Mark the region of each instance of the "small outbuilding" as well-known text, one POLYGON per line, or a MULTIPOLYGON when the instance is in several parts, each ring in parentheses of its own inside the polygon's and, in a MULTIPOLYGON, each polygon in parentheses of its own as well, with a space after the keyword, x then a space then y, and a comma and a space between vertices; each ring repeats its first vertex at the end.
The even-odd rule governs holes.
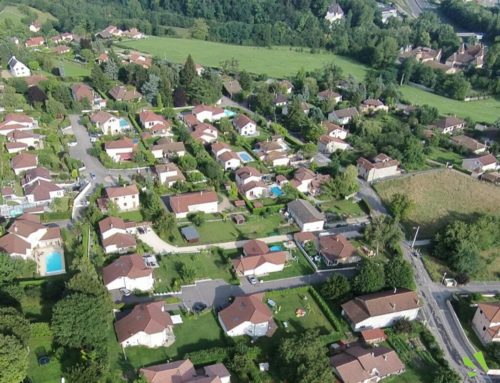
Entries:
POLYGON ((187 226, 182 228, 181 229, 181 233, 188 243, 195 243, 199 241, 199 236, 198 232, 194 226, 187 226))
POLYGON ((240 225, 245 223, 246 221, 246 219, 244 215, 240 214, 236 214, 232 216, 232 218, 236 225, 240 225))

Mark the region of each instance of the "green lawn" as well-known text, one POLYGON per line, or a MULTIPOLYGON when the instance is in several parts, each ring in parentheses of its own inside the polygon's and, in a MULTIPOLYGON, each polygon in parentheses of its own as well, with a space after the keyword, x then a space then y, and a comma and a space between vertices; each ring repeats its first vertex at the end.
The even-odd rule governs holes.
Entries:
POLYGON ((364 203, 362 202, 357 203, 351 200, 334 200, 323 203, 319 205, 323 212, 329 212, 336 213, 343 218, 346 218, 360 216, 367 214, 366 210, 364 208, 364 203))
POLYGON ((266 299, 272 299, 277 305, 274 314, 275 320, 288 323, 288 331, 301 332, 308 329, 319 329, 321 334, 327 334, 336 331, 325 317, 321 309, 316 303, 308 291, 280 291, 270 292, 266 294, 266 299), (296 317, 296 309, 305 309, 306 315, 302 317, 296 317))
POLYGON ((272 273, 266 276, 259 278, 265 281, 287 278, 303 275, 308 275, 314 273, 314 270, 310 264, 299 249, 292 250, 292 254, 295 259, 288 262, 285 267, 283 271, 272 273))
MULTIPOLYGON (((182 280, 179 271, 183 264, 188 268, 194 270, 194 280, 209 278, 216 279, 223 279, 229 282, 236 282, 231 271, 232 265, 227 263, 219 253, 204 251, 203 252, 190 254, 172 254, 159 257, 160 268, 155 269, 156 287, 156 291, 166 291, 172 287, 172 283, 175 279, 182 280)), ((236 256, 236 251, 227 254, 230 256, 236 256)), ((188 283, 193 281, 183 281, 183 283, 188 283)))
POLYGON ((479 182, 460 172, 445 169, 441 171, 417 174, 393 180, 386 181, 375 184, 375 189, 387 205, 395 193, 402 193, 408 196, 413 202, 415 207, 411 210, 407 219, 404 223, 408 233, 414 232, 411 227, 421 226, 419 237, 423 239, 433 237, 438 230, 455 219, 470 219, 479 214, 485 213, 500 214, 500 194, 498 188, 492 185, 479 182))
POLYGON ((417 369, 412 367, 406 366, 406 370, 403 374, 396 376, 391 377, 384 379, 384 383, 432 383, 433 379, 431 374, 429 374, 427 370, 417 369))
POLYGON ((139 209, 136 211, 121 212, 117 215, 124 220, 129 221, 140 222, 144 220, 144 219, 139 209))
MULTIPOLYGON (((23 14, 17 6, 11 5, 6 5, 0 12, 0 22, 5 19, 9 19, 16 22, 20 23, 23 18, 28 15, 23 14)), ((46 22, 47 20, 51 20, 55 21, 57 19, 49 13, 43 12, 37 9, 31 7, 27 7, 37 15, 37 19, 42 23, 46 22)))
POLYGON ((234 58, 238 59, 241 68, 254 73, 264 73, 270 76, 279 77, 294 75, 302 68, 309 70, 320 68, 326 64, 333 63, 341 67, 346 75, 351 74, 360 79, 364 78, 367 68, 363 65, 346 58, 327 53, 311 54, 307 48, 302 52, 297 52, 291 48, 285 47, 277 47, 269 48, 233 45, 190 39, 184 39, 165 37, 150 37, 142 40, 122 42, 118 45, 149 53, 176 63, 183 63, 188 55, 192 55, 195 62, 207 66, 216 67, 224 60, 234 58))
POLYGON ((406 85, 400 88, 405 99, 414 104, 427 104, 436 107, 443 114, 450 114, 464 118, 469 117, 476 121, 491 123, 495 121, 500 115, 500 99, 490 98, 485 100, 468 102, 454 100, 431 93, 412 86, 406 85))
POLYGON ((29 354, 28 377, 35 383, 60 383, 62 374, 61 372, 62 368, 61 364, 57 358, 53 356, 52 344, 53 338, 48 323, 39 323, 34 326, 43 327, 47 333, 43 336, 32 336, 29 342, 30 354, 29 354), (50 358, 50 362, 46 365, 40 366, 38 362, 38 355, 45 355, 50 358))
POLYGON ((428 155, 428 159, 439 162, 445 165, 447 162, 452 164, 456 166, 462 166, 462 161, 464 157, 459 154, 452 151, 441 148, 434 147, 431 150, 430 154, 428 155))
POLYGON ((135 368, 158 363, 164 363, 168 360, 176 360, 184 358, 185 354, 194 351, 220 346, 226 346, 227 340, 215 316, 212 312, 207 312, 198 317, 189 317, 183 316, 183 324, 175 325, 174 332, 176 339, 175 343, 169 347, 161 347, 154 349, 149 349, 145 347, 129 347, 125 349, 126 356, 130 365, 135 368))
POLYGON ((61 61, 60 60, 59 65, 63 68, 65 77, 86 77, 90 75, 90 69, 84 65, 76 63, 71 61, 68 61, 64 60, 66 61, 61 61))

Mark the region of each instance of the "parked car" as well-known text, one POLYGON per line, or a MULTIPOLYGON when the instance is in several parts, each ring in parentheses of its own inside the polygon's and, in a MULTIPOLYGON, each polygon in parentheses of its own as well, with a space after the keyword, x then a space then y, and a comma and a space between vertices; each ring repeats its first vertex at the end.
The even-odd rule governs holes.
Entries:
POLYGON ((73 142, 68 142, 68 146, 73 147, 77 145, 77 141, 71 141, 73 142))
POLYGON ((132 293, 131 291, 125 288, 121 288, 120 290, 119 288, 120 293, 122 293, 122 295, 127 297, 131 295, 132 293))
POLYGON ((258 284, 258 281, 256 277, 254 276, 250 276, 249 275, 248 280, 252 285, 254 285, 258 284))
POLYGON ((201 302, 197 302, 193 305, 192 309, 194 313, 199 313, 206 309, 207 307, 207 305, 201 302))

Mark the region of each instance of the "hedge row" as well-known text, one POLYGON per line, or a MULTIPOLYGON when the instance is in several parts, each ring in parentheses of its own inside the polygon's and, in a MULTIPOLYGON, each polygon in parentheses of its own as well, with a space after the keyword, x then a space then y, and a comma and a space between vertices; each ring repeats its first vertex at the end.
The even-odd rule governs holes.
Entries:
POLYGON ((339 332, 340 331, 342 327, 338 320, 337 319, 336 315, 332 312, 330 308, 321 296, 316 290, 314 287, 309 287, 309 292, 317 304, 320 308, 327 319, 335 330, 335 331, 339 332))
POLYGON ((42 214, 40 219, 44 222, 59 220, 62 220, 71 219, 71 211, 66 211, 62 212, 47 212, 42 214))
POLYGON ((226 348, 222 347, 216 347, 212 348, 188 353, 184 356, 184 359, 190 359, 194 365, 203 365, 211 363, 218 363, 222 362, 230 356, 231 348, 227 347, 226 348))

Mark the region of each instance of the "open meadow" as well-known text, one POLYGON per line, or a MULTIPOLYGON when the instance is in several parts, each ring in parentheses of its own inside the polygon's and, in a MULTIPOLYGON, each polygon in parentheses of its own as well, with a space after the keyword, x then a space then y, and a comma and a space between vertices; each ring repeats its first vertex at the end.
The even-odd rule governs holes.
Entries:
POLYGON ((375 184, 374 187, 384 202, 388 204, 394 194, 399 193, 407 195, 412 201, 414 205, 405 224, 409 232, 413 232, 411 228, 420 224, 421 228, 419 238, 431 238, 439 230, 454 219, 469 219, 480 213, 500 214, 500 190, 495 186, 477 181, 467 175, 451 170, 443 170, 438 172, 423 173, 375 184))
POLYGON ((283 77, 296 74, 302 68, 309 70, 318 69, 331 62, 342 68, 345 74, 351 74, 358 78, 364 78, 367 67, 352 60, 329 53, 311 54, 306 47, 302 53, 294 50, 302 48, 277 47, 267 48, 261 47, 232 45, 199 40, 164 37, 148 37, 147 39, 121 42, 118 45, 154 55, 176 63, 183 63, 188 55, 192 55, 195 62, 205 66, 216 67, 223 61, 234 57, 238 60, 241 68, 253 73, 264 74, 275 77, 283 77))

